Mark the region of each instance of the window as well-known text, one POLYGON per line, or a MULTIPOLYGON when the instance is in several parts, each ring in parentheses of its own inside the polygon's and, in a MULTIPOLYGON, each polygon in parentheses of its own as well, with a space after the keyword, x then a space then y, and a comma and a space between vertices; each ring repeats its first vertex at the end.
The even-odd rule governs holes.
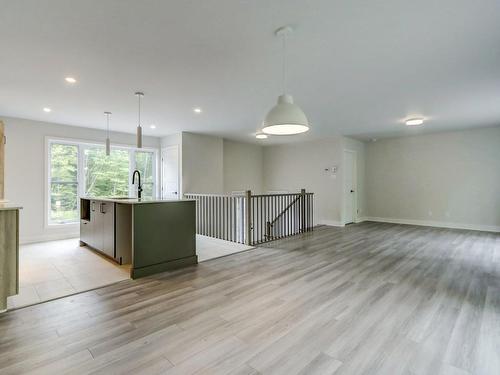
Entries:
POLYGON ((142 196, 148 198, 152 198, 154 195, 154 166, 153 159, 154 155, 150 152, 137 151, 135 154, 135 169, 139 170, 141 174, 141 181, 143 188, 142 196))
POLYGON ((112 197, 129 196, 129 179, 130 169, 129 152, 121 149, 113 149, 108 158, 105 154, 105 148, 98 146, 90 146, 84 148, 83 160, 84 166, 84 174, 85 186, 84 195, 91 197, 112 197))
POLYGON ((137 150, 132 148, 118 147, 112 147, 110 156, 105 156, 105 147, 101 145, 55 140, 49 140, 48 145, 48 196, 48 225, 75 223, 79 222, 79 196, 100 197, 117 197, 136 196, 136 186, 131 184, 131 175, 135 168, 141 172, 141 182, 143 186, 143 198, 156 198, 156 163, 157 153, 153 150, 137 150))
POLYGON ((50 207, 49 220, 53 223, 71 223, 78 221, 78 177, 77 173, 78 169, 78 148, 76 145, 56 144, 52 144, 50 150, 50 207))

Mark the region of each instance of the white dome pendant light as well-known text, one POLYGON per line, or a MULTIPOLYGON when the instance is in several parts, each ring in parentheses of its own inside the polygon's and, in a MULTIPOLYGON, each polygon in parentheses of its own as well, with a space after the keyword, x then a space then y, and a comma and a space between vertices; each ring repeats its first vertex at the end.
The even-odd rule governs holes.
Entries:
POLYGON ((272 108, 267 115, 263 123, 262 132, 271 135, 291 135, 303 133, 309 130, 310 127, 307 118, 301 108, 295 104, 294 104, 292 96, 286 93, 286 39, 293 31, 290 26, 285 26, 276 30, 275 34, 280 37, 282 37, 283 43, 283 65, 282 70, 283 90, 283 94, 279 96, 277 105, 272 108))
POLYGON ((138 117, 137 136, 137 143, 136 147, 138 148, 142 148, 142 136, 141 117, 141 99, 144 95, 144 93, 142 92, 136 92, 135 94, 138 98, 138 117))
POLYGON ((109 156, 110 154, 111 148, 110 143, 109 124, 109 116, 113 113, 109 112, 104 112, 104 113, 106 117, 107 130, 106 147, 106 155, 109 156))

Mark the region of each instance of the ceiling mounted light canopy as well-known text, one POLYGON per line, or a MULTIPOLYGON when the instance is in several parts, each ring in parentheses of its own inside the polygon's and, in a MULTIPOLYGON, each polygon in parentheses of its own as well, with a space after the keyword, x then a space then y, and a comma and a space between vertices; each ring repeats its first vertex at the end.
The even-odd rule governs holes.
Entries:
POLYGON ((415 126, 422 125, 424 121, 424 119, 422 118, 412 118, 405 121, 405 122, 407 126, 415 126))
POLYGON ((104 113, 106 117, 106 127, 107 131, 106 146, 106 155, 109 156, 111 151, 110 147, 109 122, 109 117, 111 114, 111 112, 106 111, 104 113))
POLYGON ((269 111, 262 125, 262 131, 267 134, 276 135, 291 135, 303 133, 309 130, 310 127, 306 116, 300 107, 294 103, 292 96, 286 93, 286 38, 293 32, 292 28, 288 26, 285 26, 278 29, 275 34, 283 39, 283 55, 282 78, 282 90, 283 94, 279 96, 277 104, 269 111))
POLYGON ((137 136, 137 143, 136 147, 138 148, 142 148, 142 135, 141 116, 141 100, 145 93, 141 92, 136 92, 135 94, 138 98, 138 117, 137 136))
POLYGON ((268 137, 269 136, 263 133, 258 133, 254 136, 258 139, 267 139, 268 137))

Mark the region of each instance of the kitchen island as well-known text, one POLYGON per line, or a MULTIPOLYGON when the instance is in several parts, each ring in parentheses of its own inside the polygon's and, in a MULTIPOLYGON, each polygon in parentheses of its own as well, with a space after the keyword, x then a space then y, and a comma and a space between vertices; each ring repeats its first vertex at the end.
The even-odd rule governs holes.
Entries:
POLYGON ((131 264, 130 278, 137 278, 197 263, 196 246, 196 213, 195 200, 158 200, 119 198, 86 198, 81 198, 80 243, 100 252, 120 264, 131 264))
POLYGON ((7 305, 7 297, 18 294, 19 288, 19 211, 22 207, 6 203, 0 202, 0 312, 6 311, 7 305))

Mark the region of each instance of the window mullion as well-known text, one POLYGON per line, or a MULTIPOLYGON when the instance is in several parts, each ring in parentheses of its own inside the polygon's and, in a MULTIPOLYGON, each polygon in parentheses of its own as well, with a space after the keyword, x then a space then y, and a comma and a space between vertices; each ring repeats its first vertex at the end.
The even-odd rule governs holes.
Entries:
POLYGON ((133 196, 134 191, 132 181, 132 176, 133 172, 136 168, 136 159, 135 155, 136 151, 134 150, 129 150, 129 195, 130 197, 133 196))

